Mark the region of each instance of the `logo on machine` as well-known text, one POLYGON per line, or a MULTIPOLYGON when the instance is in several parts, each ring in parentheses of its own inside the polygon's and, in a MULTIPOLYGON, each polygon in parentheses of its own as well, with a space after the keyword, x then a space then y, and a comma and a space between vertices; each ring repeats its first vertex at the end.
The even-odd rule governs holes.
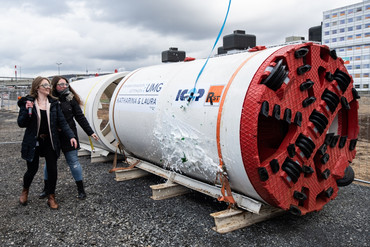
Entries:
MULTIPOLYGON (((177 94, 175 101, 183 101, 188 100, 189 94, 190 89, 180 89, 177 94)), ((205 90, 201 88, 197 90, 197 91, 194 95, 194 101, 199 101, 200 98, 202 98, 205 92, 205 90)))
POLYGON ((220 85, 216 86, 210 86, 210 88, 207 95, 206 100, 204 105, 209 106, 218 106, 220 103, 221 98, 224 87, 224 85, 220 85))
POLYGON ((147 85, 145 89, 146 94, 147 93, 153 92, 155 93, 156 91, 156 93, 160 92, 163 86, 163 83, 151 83, 147 85))

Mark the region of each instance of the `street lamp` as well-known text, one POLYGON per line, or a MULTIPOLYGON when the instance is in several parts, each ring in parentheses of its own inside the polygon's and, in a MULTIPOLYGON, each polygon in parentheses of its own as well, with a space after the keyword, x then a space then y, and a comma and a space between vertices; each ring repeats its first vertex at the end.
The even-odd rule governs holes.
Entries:
POLYGON ((60 65, 62 65, 62 63, 60 62, 55 63, 57 64, 58 68, 58 75, 60 75, 60 65))

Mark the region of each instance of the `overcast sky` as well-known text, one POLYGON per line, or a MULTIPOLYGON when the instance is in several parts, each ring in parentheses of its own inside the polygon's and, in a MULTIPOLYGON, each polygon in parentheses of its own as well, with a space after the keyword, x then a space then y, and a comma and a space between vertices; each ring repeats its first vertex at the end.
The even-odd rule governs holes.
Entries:
MULTIPOLYGON (((123 70, 133 70, 140 67, 161 63, 161 52, 171 47, 177 47, 189 56, 197 58, 207 58, 224 20, 229 0, 223 0, 80 0, 2 0, 0 6, 0 76, 15 76, 15 65, 17 65, 18 77, 52 76, 58 74, 58 67, 56 63, 60 63, 60 74, 80 73, 112 72, 116 69, 123 70)), ((308 38, 308 29, 321 23, 324 11, 361 2, 361 0, 279 0, 260 0, 256 1, 244 0, 232 0, 229 15, 222 35, 227 35, 238 29, 257 36, 257 45, 271 45, 284 43, 286 37, 294 35, 308 38)), ((216 47, 223 46, 221 38, 216 47)))

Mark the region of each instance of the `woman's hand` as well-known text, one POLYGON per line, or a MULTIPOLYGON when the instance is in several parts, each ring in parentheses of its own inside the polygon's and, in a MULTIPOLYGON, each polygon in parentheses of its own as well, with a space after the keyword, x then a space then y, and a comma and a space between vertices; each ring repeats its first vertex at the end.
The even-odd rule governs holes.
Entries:
POLYGON ((26 109, 31 108, 33 108, 34 103, 30 101, 27 100, 26 103, 25 107, 26 105, 26 109))
POLYGON ((75 138, 71 138, 70 140, 71 146, 75 148, 76 150, 77 146, 77 140, 75 138))
POLYGON ((99 139, 99 137, 94 133, 90 136, 94 138, 94 140, 98 141, 99 139))

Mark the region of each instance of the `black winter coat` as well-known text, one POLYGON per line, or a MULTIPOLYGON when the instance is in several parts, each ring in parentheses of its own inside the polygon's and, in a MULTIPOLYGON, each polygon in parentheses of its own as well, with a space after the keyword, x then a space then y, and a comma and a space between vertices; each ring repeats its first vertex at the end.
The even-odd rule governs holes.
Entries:
MULTIPOLYGON (((94 133, 82 111, 80 106, 77 101, 71 92, 69 94, 65 94, 57 96, 61 104, 61 108, 65 118, 69 126, 72 130, 76 138, 78 145, 77 149, 81 148, 80 147, 77 132, 76 124, 74 118, 89 137, 94 133)), ((67 136, 62 133, 61 132, 60 139, 62 146, 62 152, 67 152, 75 149, 71 145, 67 145, 71 142, 70 141, 67 136)))
MULTIPOLYGON (((28 96, 22 98, 18 101, 18 105, 20 109, 17 121, 18 125, 22 128, 26 128, 22 143, 22 148, 21 150, 22 158, 32 163, 34 157, 37 139, 38 128, 37 121, 37 114, 36 105, 33 106, 31 118, 30 116, 29 118, 28 111, 25 106, 26 105, 26 101, 34 97, 28 96)), ((53 143, 54 149, 58 158, 60 155, 60 146, 59 133, 58 129, 61 129, 66 136, 68 136, 69 140, 68 146, 71 146, 70 139, 75 137, 72 131, 68 125, 61 110, 59 102, 48 95, 48 99, 50 104, 50 122, 51 138, 53 143)))

